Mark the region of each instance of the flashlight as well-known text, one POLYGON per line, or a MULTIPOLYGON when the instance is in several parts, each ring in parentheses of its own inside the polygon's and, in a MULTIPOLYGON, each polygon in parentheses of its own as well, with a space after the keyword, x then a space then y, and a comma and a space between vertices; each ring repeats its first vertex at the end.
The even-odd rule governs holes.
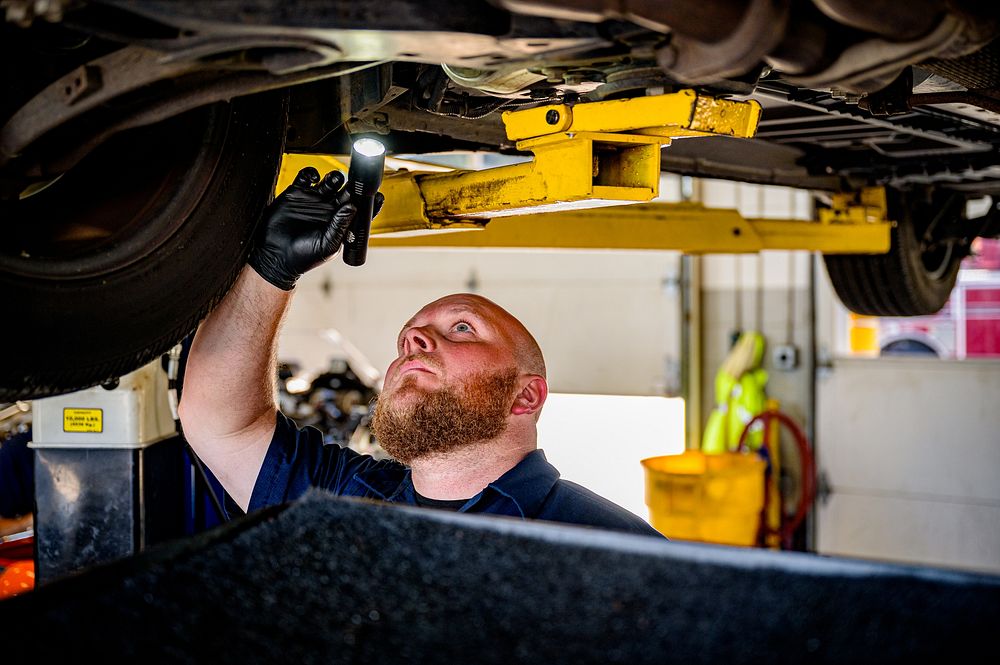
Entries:
POLYGON ((385 148, 379 141, 369 138, 361 138, 353 143, 347 185, 356 213, 349 226, 344 244, 343 259, 346 264, 353 266, 363 265, 366 260, 370 228, 374 210, 374 200, 382 181, 385 157, 385 148))

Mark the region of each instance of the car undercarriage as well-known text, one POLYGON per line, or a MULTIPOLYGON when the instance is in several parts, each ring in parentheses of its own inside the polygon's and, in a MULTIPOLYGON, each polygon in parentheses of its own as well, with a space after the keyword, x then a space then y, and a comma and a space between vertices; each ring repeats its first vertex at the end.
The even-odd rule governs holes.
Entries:
POLYGON ((754 100, 764 109, 755 138, 715 137, 676 141, 662 152, 662 169, 673 173, 802 188, 814 192, 821 208, 835 195, 881 186, 893 227, 892 248, 885 254, 826 256, 832 282, 846 305, 860 314, 927 314, 943 306, 973 239, 1000 235, 1000 208, 969 220, 965 203, 1000 193, 1000 18, 997 10, 976 2, 857 0, 724 0, 671 2, 590 0, 423 2, 415 0, 282 2, 245 0, 211 2, 144 0, 4 0, 1 30, 5 95, 0 103, 0 216, 8 233, 0 248, 0 280, 30 321, 14 342, 25 352, 0 381, 3 398, 30 398, 86 386, 137 367, 185 336, 224 293, 243 264, 258 214, 269 199, 282 153, 344 154, 352 137, 377 134, 395 155, 471 149, 523 154, 505 132, 502 113, 556 104, 576 105, 671 94, 690 89, 717 99, 754 100), (68 358, 93 358, 67 375, 68 358), (40 348, 58 351, 39 367, 40 348), (183 281, 193 264, 201 269, 197 280, 183 281))

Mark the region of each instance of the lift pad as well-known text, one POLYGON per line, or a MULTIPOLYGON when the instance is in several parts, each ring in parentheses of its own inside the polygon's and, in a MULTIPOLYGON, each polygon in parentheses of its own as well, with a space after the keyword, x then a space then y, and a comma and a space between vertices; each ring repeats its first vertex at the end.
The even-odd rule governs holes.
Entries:
POLYGON ((519 141, 562 133, 587 132, 631 132, 671 138, 724 135, 747 138, 755 134, 761 111, 760 105, 754 101, 744 102, 718 99, 698 94, 691 90, 683 90, 673 94, 581 104, 573 106, 563 104, 539 107, 521 111, 505 112, 503 116, 508 138, 519 141))

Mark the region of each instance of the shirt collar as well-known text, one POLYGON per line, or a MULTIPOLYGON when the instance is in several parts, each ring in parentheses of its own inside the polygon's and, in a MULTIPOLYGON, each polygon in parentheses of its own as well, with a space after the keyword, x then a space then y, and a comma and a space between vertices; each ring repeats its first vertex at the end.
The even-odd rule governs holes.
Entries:
POLYGON ((359 472, 354 475, 355 479, 367 488, 381 500, 390 502, 415 503, 415 497, 410 469, 401 465, 395 465, 387 467, 376 467, 359 472))
POLYGON ((513 500, 524 517, 533 518, 539 511, 544 501, 559 478, 559 472, 554 466, 548 463, 542 450, 536 449, 530 453, 516 465, 487 487, 513 500))
MULTIPOLYGON (((538 513, 544 501, 559 478, 559 471, 547 461, 543 451, 536 449, 496 480, 489 484, 486 489, 468 502, 463 512, 479 503, 490 490, 512 501, 522 516, 531 518, 538 513)), ((401 467, 376 468, 357 473, 355 477, 381 499, 390 502, 415 504, 415 496, 410 469, 401 467)))

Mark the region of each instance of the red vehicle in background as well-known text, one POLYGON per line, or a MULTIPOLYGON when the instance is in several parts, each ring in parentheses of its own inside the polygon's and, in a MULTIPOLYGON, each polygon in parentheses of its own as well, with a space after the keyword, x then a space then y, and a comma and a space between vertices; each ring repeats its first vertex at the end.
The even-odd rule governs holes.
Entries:
POLYGON ((932 316, 901 318, 880 318, 879 323, 879 341, 880 355, 934 355, 941 358, 959 359, 970 358, 1000 358, 1000 240, 979 238, 973 243, 973 254, 964 261, 954 290, 949 301, 941 311, 932 316))

